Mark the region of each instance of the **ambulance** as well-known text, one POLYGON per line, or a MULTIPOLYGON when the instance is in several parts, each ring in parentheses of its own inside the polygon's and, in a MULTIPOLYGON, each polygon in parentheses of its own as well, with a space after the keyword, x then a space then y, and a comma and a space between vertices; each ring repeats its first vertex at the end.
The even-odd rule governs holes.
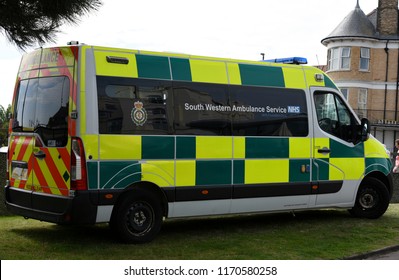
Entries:
POLYGON ((153 240, 160 230, 164 219, 217 215, 337 208, 348 209, 353 216, 374 219, 384 214, 393 195, 391 163, 382 144, 370 135, 370 125, 367 119, 359 119, 329 77, 317 68, 306 66, 301 58, 289 58, 273 62, 236 60, 180 54, 92 46, 71 42, 65 46, 38 49, 22 57, 14 93, 9 131, 8 162, 8 180, 5 187, 6 205, 10 212, 25 217, 58 224, 81 225, 107 223, 123 242, 141 243, 153 240))

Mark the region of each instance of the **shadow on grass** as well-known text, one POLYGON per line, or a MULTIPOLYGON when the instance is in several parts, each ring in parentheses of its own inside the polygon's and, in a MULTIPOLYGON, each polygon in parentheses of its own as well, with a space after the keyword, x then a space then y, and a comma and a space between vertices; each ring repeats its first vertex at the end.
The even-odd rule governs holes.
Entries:
MULTIPOLYGON (((220 235, 228 235, 234 233, 262 232, 274 231, 282 228, 294 230, 311 225, 316 226, 321 226, 329 224, 333 221, 340 223, 347 223, 353 220, 349 214, 343 210, 316 210, 312 211, 307 211, 291 213, 258 214, 234 216, 223 216, 200 218, 180 219, 168 220, 164 222, 161 231, 156 239, 162 242, 166 242, 180 238, 187 239, 216 238, 220 235)), ((15 228, 10 230, 14 233, 24 238, 34 240, 38 242, 56 242, 69 243, 74 244, 77 240, 81 244, 116 244, 120 243, 106 223, 93 226, 74 226, 56 225, 43 222, 34 221, 34 225, 15 228)))

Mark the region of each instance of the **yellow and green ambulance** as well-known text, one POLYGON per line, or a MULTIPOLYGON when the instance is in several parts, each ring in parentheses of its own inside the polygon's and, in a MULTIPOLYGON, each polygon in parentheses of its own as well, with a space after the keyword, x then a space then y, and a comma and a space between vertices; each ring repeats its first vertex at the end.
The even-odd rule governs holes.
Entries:
POLYGON ((301 64, 295 57, 292 64, 263 61, 259 62, 93 46, 72 43, 66 46, 40 49, 23 56, 17 78, 9 130, 8 177, 6 188, 6 205, 11 212, 29 218, 61 224, 85 224, 108 223, 120 238, 127 242, 139 243, 152 240, 160 230, 164 219, 213 215, 302 210, 333 207, 349 209, 350 213, 357 217, 378 218, 387 210, 392 193, 391 163, 382 144, 370 135, 369 121, 360 120, 346 102, 335 85, 321 70, 301 64))

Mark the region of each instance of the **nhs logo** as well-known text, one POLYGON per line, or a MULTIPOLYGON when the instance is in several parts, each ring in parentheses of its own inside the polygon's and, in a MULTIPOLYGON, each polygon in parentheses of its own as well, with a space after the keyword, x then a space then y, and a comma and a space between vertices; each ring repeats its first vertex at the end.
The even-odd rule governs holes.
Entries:
POLYGON ((288 109, 288 113, 300 113, 300 106, 288 106, 287 109, 288 109))

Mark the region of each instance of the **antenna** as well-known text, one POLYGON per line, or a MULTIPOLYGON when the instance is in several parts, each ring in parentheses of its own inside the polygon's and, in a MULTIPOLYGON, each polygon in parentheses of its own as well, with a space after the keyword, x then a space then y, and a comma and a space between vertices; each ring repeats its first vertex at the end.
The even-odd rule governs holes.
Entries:
POLYGON ((265 54, 266 53, 260 53, 261 57, 262 55, 262 60, 264 60, 265 54))

